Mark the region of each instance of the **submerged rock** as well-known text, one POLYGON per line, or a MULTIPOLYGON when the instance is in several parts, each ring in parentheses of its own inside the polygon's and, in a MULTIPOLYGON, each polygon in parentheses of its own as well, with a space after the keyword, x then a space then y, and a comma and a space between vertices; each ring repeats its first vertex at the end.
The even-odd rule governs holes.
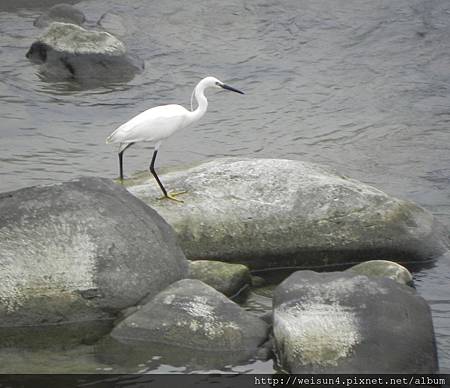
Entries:
POLYGON ((97 24, 105 30, 112 34, 119 36, 123 36, 127 33, 127 29, 124 24, 124 22, 121 16, 111 12, 107 12, 101 16, 97 24))
POLYGON ((425 300, 416 294, 412 288, 401 285, 387 278, 371 278, 349 272, 317 273, 310 271, 297 271, 278 286, 274 294, 274 337, 278 354, 278 359, 285 370, 291 373, 419 373, 431 374, 438 372, 438 366, 434 335, 430 310, 425 300))
POLYGON ((105 81, 117 82, 131 79, 135 74, 143 69, 143 63, 129 56, 125 44, 110 33, 102 31, 87 30, 75 24, 54 22, 42 36, 32 44, 26 56, 32 62, 43 66, 41 71, 49 80, 74 79, 81 81, 105 81))
POLYGON ((348 269, 347 271, 351 271, 358 274, 365 275, 371 277, 386 277, 391 279, 395 281, 400 284, 411 286, 413 285, 413 278, 411 273, 403 266, 397 263, 391 261, 383 260, 371 260, 356 265, 348 269))
POLYGON ((60 329, 61 337, 70 330, 70 336, 79 340, 98 335, 101 330, 98 326, 110 328, 113 320, 121 310, 136 304, 144 297, 154 295, 172 283, 187 276, 188 263, 177 243, 171 227, 153 210, 129 194, 126 190, 107 179, 95 178, 81 178, 75 181, 49 186, 38 186, 0 194, 0 336, 2 343, 14 343, 17 339, 27 343, 36 340, 25 336, 35 336, 38 327, 66 327, 66 331, 60 329), (76 328, 79 323, 83 330, 76 328))
POLYGON ((35 20, 33 24, 37 27, 42 28, 47 27, 53 22, 59 22, 70 23, 75 24, 81 26, 85 21, 85 15, 78 9, 69 4, 63 4, 58 4, 51 7, 44 13, 35 20))
POLYGON ((136 312, 119 323, 111 333, 112 337, 124 343, 141 342, 158 342, 196 350, 224 352, 237 352, 240 358, 247 358, 255 352, 259 345, 266 341, 268 327, 266 323, 242 308, 211 287, 198 280, 192 279, 185 279, 175 283, 161 292, 136 312))
POLYGON ((249 288, 251 283, 251 279, 249 270, 246 266, 239 264, 231 264, 217 261, 203 260, 191 261, 189 265, 189 277, 193 279, 197 279, 209 285, 218 291, 229 297, 232 297, 249 288))
POLYGON ((141 184, 135 181, 129 191, 155 208, 174 228, 186 256, 191 259, 210 259, 244 264, 253 269, 273 267, 308 267, 347 263, 364 259, 393 258, 408 261, 426 260, 441 254, 447 250, 441 228, 429 212, 411 202, 392 197, 373 187, 337 174, 317 165, 299 161, 271 159, 238 159, 228 158, 216 160, 182 171, 171 172, 162 176, 163 184, 174 190, 188 190, 183 197, 184 203, 176 204, 171 201, 158 201, 159 189, 151 177, 141 184))

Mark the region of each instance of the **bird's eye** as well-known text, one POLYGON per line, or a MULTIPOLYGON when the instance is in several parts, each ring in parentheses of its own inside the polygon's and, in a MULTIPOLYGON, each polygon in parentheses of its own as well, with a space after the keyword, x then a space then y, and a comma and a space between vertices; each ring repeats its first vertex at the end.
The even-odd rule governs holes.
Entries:
POLYGON ((216 86, 220 86, 219 82, 215 82, 216 86))

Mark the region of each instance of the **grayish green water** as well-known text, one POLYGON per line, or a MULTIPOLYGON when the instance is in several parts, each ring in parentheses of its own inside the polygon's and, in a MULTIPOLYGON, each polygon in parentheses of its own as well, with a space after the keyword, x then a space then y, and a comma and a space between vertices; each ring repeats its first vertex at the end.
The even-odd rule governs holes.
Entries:
MULTIPOLYGON (((91 89, 71 83, 47 83, 23 56, 40 31, 33 27, 33 19, 53 1, 1 0, 0 8, 0 191, 67 180, 79 175, 97 175, 115 177, 117 173, 116 152, 103 141, 113 129, 139 112, 155 105, 176 102, 188 106, 192 89, 203 76, 213 75, 246 92, 245 96, 228 93, 209 93, 209 111, 199 124, 178 134, 162 145, 159 166, 183 164, 224 156, 267 157, 301 159, 331 166, 345 174, 381 188, 389 193, 415 201, 430 210, 446 225, 450 227, 450 3, 444 0, 369 0, 303 1, 299 0, 207 1, 90 0, 76 3, 92 26, 105 11, 121 14, 127 33, 123 38, 132 53, 145 60, 146 70, 126 84, 106 85, 91 89)), ((450 332, 449 257, 444 257, 432 268, 415 272, 417 288, 432 307, 442 373, 450 373, 450 332)), ((150 146, 140 145, 130 149, 125 156, 125 173, 146 169, 151 156, 150 146)), ((44 360, 38 355, 19 354, 0 356, 18 366, 44 360)), ((250 372, 271 371, 271 362, 234 366, 250 372)), ((95 352, 77 349, 90 360, 95 352)), ((150 370, 161 368, 153 363, 150 370)))

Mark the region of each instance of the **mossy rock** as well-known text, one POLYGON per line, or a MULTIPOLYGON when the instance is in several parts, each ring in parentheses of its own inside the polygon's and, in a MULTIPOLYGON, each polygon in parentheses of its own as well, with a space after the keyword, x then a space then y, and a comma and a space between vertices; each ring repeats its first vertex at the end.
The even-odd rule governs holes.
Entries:
POLYGON ((397 263, 392 261, 382 260, 371 260, 356 265, 351 267, 347 270, 358 274, 373 277, 384 277, 392 279, 398 283, 410 286, 413 286, 413 279, 412 275, 407 268, 397 263))
POLYGON ((214 288, 229 297, 232 297, 249 288, 251 283, 251 277, 248 267, 240 264, 231 264, 217 261, 201 260, 196 261, 191 261, 189 265, 189 277, 193 279, 198 279, 214 288))

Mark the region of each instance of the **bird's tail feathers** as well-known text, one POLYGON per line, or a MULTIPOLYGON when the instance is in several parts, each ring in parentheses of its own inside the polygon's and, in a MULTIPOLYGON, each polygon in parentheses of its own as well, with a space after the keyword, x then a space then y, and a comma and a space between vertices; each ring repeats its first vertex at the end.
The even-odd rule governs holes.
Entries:
POLYGON ((115 139, 115 137, 117 130, 115 131, 109 135, 106 139, 106 144, 109 144, 117 142, 115 139))

